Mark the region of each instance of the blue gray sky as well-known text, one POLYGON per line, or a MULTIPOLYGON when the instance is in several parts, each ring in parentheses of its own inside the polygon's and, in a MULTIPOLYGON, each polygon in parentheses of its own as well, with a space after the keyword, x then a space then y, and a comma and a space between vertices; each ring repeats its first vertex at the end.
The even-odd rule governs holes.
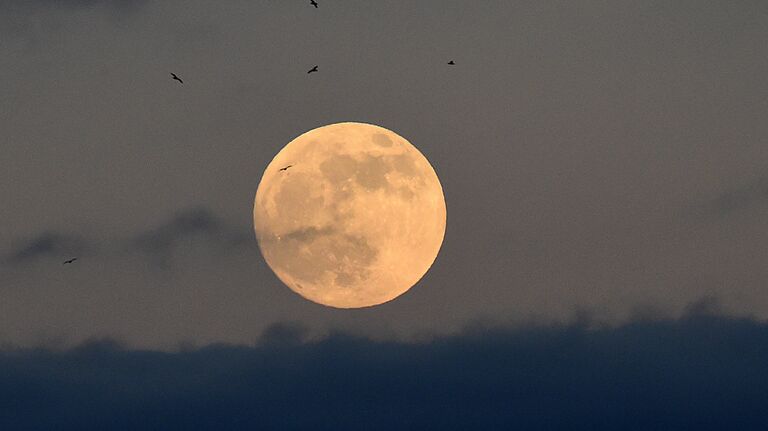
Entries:
POLYGON ((763 1, 413 1, 322 1, 318 10, 301 1, 262 1, 0 0, 0 268, 0 344, 17 347, 70 346, 105 336, 131 348, 170 350, 213 343, 253 344, 268 326, 288 320, 300 322, 316 337, 335 329, 374 339, 414 339, 459 333, 467 324, 483 322, 512 327, 572 322, 587 314, 596 326, 616 326, 647 317, 675 319, 693 302, 713 301, 724 316, 768 318, 765 218, 768 214, 767 155, 768 4, 763 1), (431 161, 443 184, 448 210, 448 227, 442 251, 428 275, 406 295, 374 309, 340 311, 307 302, 280 284, 261 258, 252 231, 252 202, 262 171, 288 141, 311 128, 339 121, 365 121, 386 127, 409 139, 431 161), (170 80, 169 71, 181 75, 184 86, 170 80), (61 266, 62 259, 79 256, 75 265, 61 266), (305 74, 316 63, 320 73, 305 74))

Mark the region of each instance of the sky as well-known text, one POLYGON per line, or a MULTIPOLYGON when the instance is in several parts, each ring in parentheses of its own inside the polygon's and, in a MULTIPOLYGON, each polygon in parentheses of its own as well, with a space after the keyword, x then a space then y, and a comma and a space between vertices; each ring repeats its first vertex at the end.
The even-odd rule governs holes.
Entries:
MULTIPOLYGON (((574 406, 561 416, 578 421, 601 409, 643 405, 629 418, 660 417, 663 406, 649 407, 650 393, 666 393, 670 403, 686 402, 685 391, 703 388, 678 419, 658 427, 633 422, 638 429, 680 429, 679 424, 720 423, 695 414, 712 406, 719 390, 743 395, 744 404, 717 404, 723 415, 742 413, 755 400, 742 379, 757 377, 757 387, 768 389, 764 371, 748 360, 765 362, 765 322, 768 317, 768 229, 768 121, 768 3, 761 0, 647 0, 380 1, 320 0, 317 10, 304 1, 98 0, 0 0, 0 351, 0 380, 2 388, 26 388, 22 397, 0 389, 0 400, 17 399, 18 409, 0 409, 0 424, 28 414, 42 395, 52 413, 29 425, 43 429, 60 412, 56 394, 69 394, 86 403, 115 388, 133 409, 115 415, 115 405, 101 405, 103 417, 82 424, 71 409, 72 428, 88 429, 140 410, 151 397, 165 397, 169 409, 191 409, 210 400, 175 396, 226 384, 240 369, 253 385, 282 382, 299 392, 301 376, 325 378, 312 359, 348 353, 363 364, 352 373, 454 366, 458 362, 482 366, 471 353, 476 344, 502 346, 490 359, 503 379, 477 385, 433 408, 464 402, 468 393, 499 392, 522 403, 522 393, 500 390, 520 384, 541 396, 520 408, 541 420, 541 403, 555 407, 580 393, 640 386, 619 400, 603 394, 581 410, 574 406), (253 231, 253 199, 264 168, 284 145, 307 130, 344 120, 374 123, 404 136, 427 157, 440 178, 447 204, 447 231, 441 251, 427 275, 405 295, 373 309, 337 310, 306 301, 281 284, 261 257, 253 231), (506 355, 548 356, 554 349, 559 360, 515 373, 502 368, 506 355), (301 339, 283 348, 263 341, 277 328, 300 328, 301 339), (180 365, 168 395, 145 380, 174 366, 180 365), (587 377, 610 365, 615 378, 609 388, 587 377), (299 355, 274 382, 267 371, 293 353, 299 355), (757 349, 744 359, 729 352, 732 343, 757 349), (676 344, 690 339, 705 356, 701 359, 676 344), (593 345, 602 352, 593 365, 582 357, 593 345), (713 377, 677 373, 692 364, 713 377), (669 383, 646 382, 660 368, 669 383), (582 358, 571 375, 565 354, 582 358), (653 354, 669 355, 675 362, 666 369, 653 354), (217 375, 195 381, 212 364, 217 375), (85 374, 93 386, 71 386, 85 374), (184 79, 183 87, 170 79, 171 71, 184 79), (721 342, 707 341, 713 327, 721 342), (639 353, 638 363, 623 360, 639 353)), ((389 386, 391 400, 396 391, 459 383, 432 375, 422 382, 409 373, 389 386)), ((240 386, 226 397, 234 410, 249 402, 293 404, 285 398, 256 399, 240 386)), ((349 402, 331 395, 312 404, 319 416, 325 403, 349 402)), ((493 414, 485 416, 487 428, 510 423, 493 414)), ((552 430, 564 424, 533 421, 531 426, 552 430)), ((414 409, 402 419, 412 426, 420 423, 414 409)), ((333 390, 364 391, 351 381, 333 390)), ((273 426, 303 426, 283 417, 273 426)))

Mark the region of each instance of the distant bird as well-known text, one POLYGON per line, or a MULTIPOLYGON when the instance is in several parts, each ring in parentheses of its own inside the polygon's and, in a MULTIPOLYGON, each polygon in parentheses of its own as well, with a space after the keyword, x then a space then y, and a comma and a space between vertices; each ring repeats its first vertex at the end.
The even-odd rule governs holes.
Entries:
POLYGON ((455 62, 452 60, 447 63, 449 65, 455 65, 455 62))
POLYGON ((279 171, 285 171, 293 166, 294 165, 288 165, 284 167, 279 169, 279 171))
POLYGON ((76 261, 78 259, 76 258, 72 258, 63 262, 63 265, 70 264, 76 261))
POLYGON ((175 73, 171 73, 173 81, 174 80, 176 80, 179 81, 182 85, 183 83, 182 79, 178 77, 175 73))
POLYGON ((309 74, 314 72, 318 72, 318 67, 317 65, 315 66, 307 72, 309 74))
POLYGON ((318 8, 318 3, 314 0, 310 0, 310 4, 316 8, 318 8))

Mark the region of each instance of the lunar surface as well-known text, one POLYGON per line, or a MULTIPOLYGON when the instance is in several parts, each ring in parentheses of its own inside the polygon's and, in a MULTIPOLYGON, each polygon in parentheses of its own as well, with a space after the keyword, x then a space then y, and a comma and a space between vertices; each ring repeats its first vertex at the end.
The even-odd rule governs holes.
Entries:
POLYGON ((418 282, 434 262, 442 243, 446 225, 446 208, 441 185, 433 168, 424 156, 404 138, 384 128, 364 123, 338 123, 314 129, 296 138, 283 148, 265 170, 256 194, 253 214, 256 237, 265 260, 278 277, 291 289, 308 300, 338 308, 354 308, 378 305, 398 297, 418 282))

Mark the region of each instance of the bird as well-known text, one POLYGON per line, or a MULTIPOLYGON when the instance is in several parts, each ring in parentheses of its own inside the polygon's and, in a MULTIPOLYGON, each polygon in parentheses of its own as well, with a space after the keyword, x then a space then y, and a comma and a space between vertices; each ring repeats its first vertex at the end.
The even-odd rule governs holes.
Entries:
POLYGON ((75 258, 72 258, 63 262, 63 265, 70 264, 77 260, 76 256, 75 258))
POLYGON ((309 74, 314 72, 318 72, 318 67, 316 64, 314 67, 307 72, 309 74))
POLYGON ((176 80, 179 81, 182 85, 183 83, 182 79, 178 77, 175 73, 171 73, 173 81, 174 80, 176 80))
POLYGON ((451 65, 455 65, 455 62, 452 60, 451 60, 446 64, 451 65))
POLYGON ((318 3, 314 0, 310 0, 310 4, 316 8, 318 8, 318 3))
POLYGON ((293 166, 294 165, 288 165, 284 167, 279 169, 279 171, 285 171, 293 166))

